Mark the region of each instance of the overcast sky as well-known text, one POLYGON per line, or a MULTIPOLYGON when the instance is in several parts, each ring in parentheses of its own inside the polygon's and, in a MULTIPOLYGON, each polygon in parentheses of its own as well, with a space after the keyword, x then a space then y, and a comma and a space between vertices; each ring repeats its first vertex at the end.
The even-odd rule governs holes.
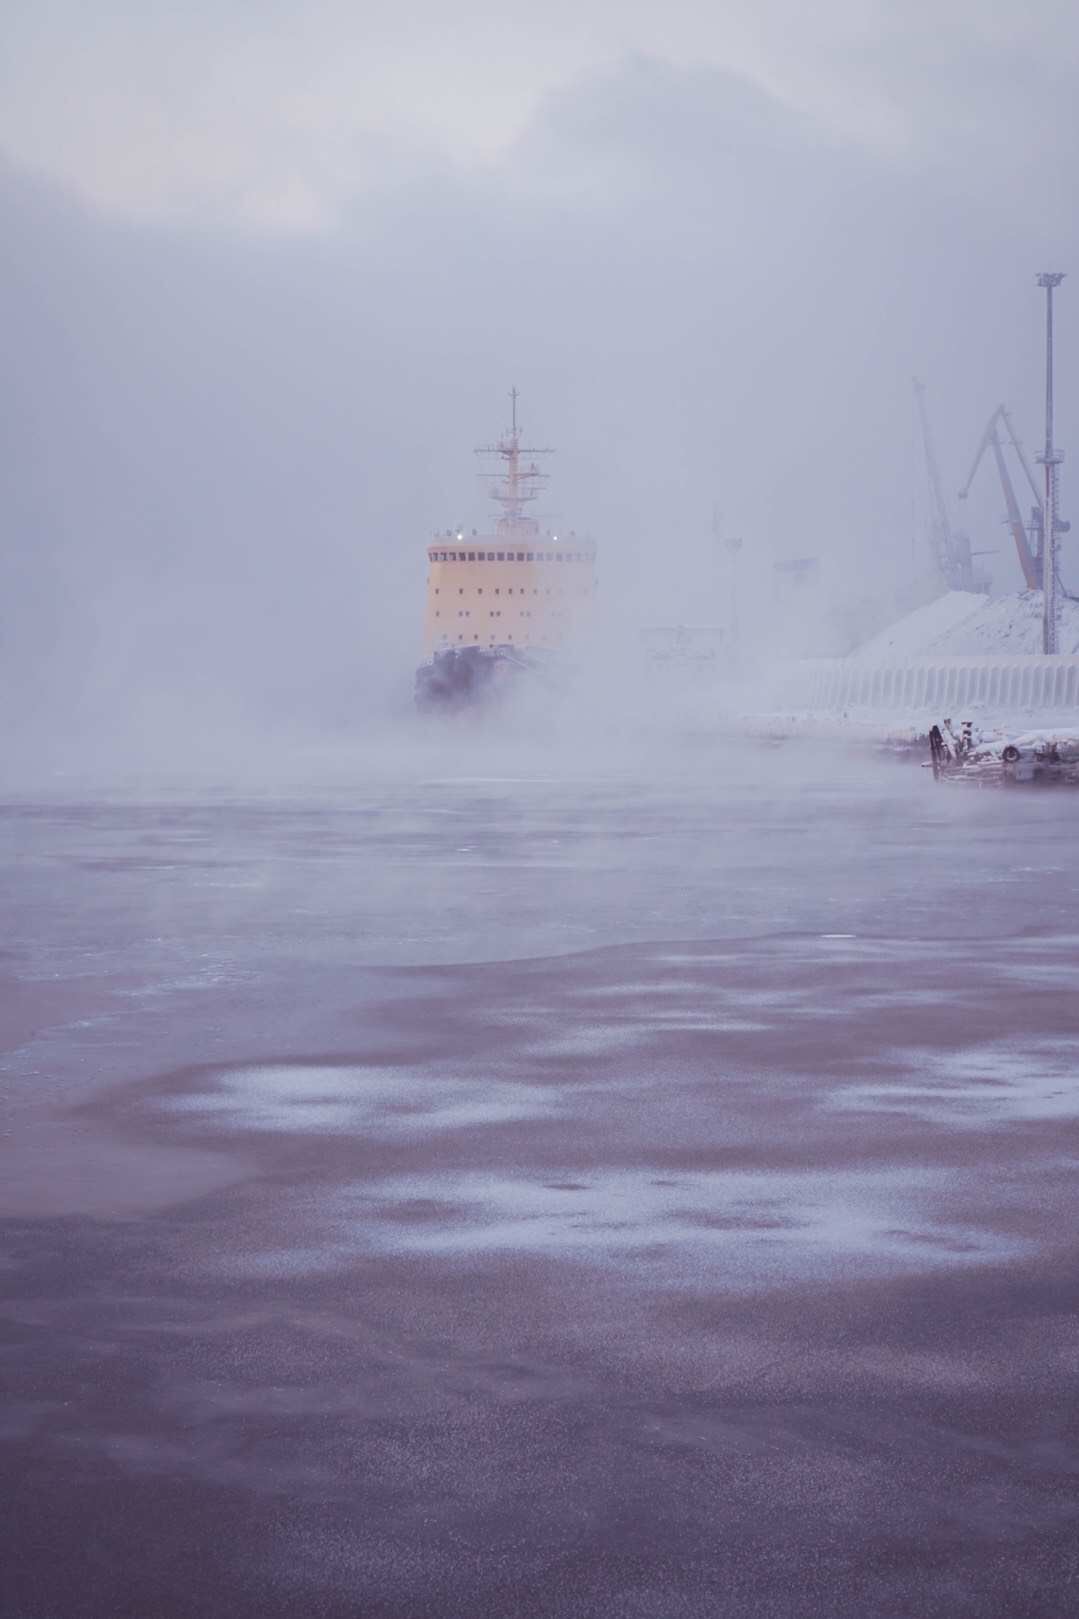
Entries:
MULTIPOLYGON (((833 136, 917 169, 946 170, 990 195, 999 179, 1024 178, 1062 149, 1075 125, 1076 8, 1062 0, 1037 0, 1022 7, 977 0, 829 0, 810 7, 798 0, 668 0, 661 9, 648 0, 546 0, 542 6, 491 3, 371 5, 325 0, 300 5, 269 0, 196 0, 186 5, 76 0, 14 0, 4 8, 2 132, 13 162, 68 183, 95 202, 144 218, 176 218, 308 231, 340 224, 357 198, 397 186, 408 174, 471 172, 512 161, 518 143, 568 95, 575 100, 637 58, 680 69, 738 75, 833 136)), ((547 173, 545 189, 559 191, 570 181, 547 173)))
MULTIPOLYGON (((198 709, 317 716, 379 699, 408 679, 417 653, 424 540, 432 527, 484 516, 470 449, 501 426, 507 387, 521 387, 527 425, 557 449, 550 514, 598 536, 610 599, 637 616, 716 617, 708 525, 716 502, 763 582, 777 556, 820 554, 837 597, 880 588, 912 565, 924 479, 914 448, 910 376, 927 377, 949 487, 958 484, 990 408, 1008 399, 1032 449, 1040 432, 1040 268, 1074 266, 1079 12, 1055 0, 1027 4, 751 0, 434 6, 219 0, 176 5, 9 0, 0 23, 0 135, 7 234, 1 288, 10 353, 4 413, 9 511, 0 660, 24 716, 63 713, 73 691, 85 725, 198 709)), ((966 514, 1003 590, 1019 586, 989 480, 966 514)), ((1060 298, 1061 432, 1072 449, 1073 376, 1079 283, 1066 282, 1060 298)))

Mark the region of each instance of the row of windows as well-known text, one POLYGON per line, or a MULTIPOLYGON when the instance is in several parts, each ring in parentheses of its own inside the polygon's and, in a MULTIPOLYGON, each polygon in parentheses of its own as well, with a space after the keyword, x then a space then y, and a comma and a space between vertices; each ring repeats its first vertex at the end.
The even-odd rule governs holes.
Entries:
POLYGON ((430 560, 443 562, 460 560, 475 561, 561 562, 565 561, 580 562, 592 560, 589 554, 540 551, 536 552, 507 552, 481 551, 477 552, 439 551, 429 551, 430 560))
MULTIPOLYGON (((449 636, 447 632, 443 632, 440 639, 443 641, 449 641, 449 636)), ((479 633, 470 638, 477 643, 480 640, 479 633)), ((457 641, 463 641, 466 637, 462 634, 457 634, 457 641)), ((490 644, 495 645, 495 636, 492 634, 489 638, 490 644)), ((507 641, 513 641, 513 635, 511 631, 506 637, 507 641)))
MULTIPOLYGON (((519 609, 518 612, 520 617, 533 617, 531 609, 519 609)), ((461 618, 471 616, 470 610, 458 610, 456 617, 461 618)), ((501 617, 503 611, 492 609, 488 611, 490 617, 501 617)), ((442 616, 440 610, 436 610, 434 616, 438 617, 442 616)))
MULTIPOLYGON (((448 632, 442 632, 440 639, 442 641, 448 641, 450 638, 448 632)), ((468 638, 478 643, 481 638, 478 633, 468 638)), ((459 642, 466 639, 465 634, 459 633, 456 638, 459 642)), ((496 639, 493 633, 489 638, 489 643, 493 645, 496 644, 496 639)), ((507 642, 511 642, 514 638, 511 631, 505 638, 507 642)), ((562 638, 560 635, 551 638, 560 641, 562 638)))
MULTIPOLYGON (((561 587, 552 588, 547 586, 544 591, 545 596, 571 594, 569 590, 564 591, 561 587)), ((523 597, 528 594, 527 587, 522 587, 516 593, 523 597)), ((578 587, 578 594, 588 595, 588 587, 578 587)), ((540 594, 539 587, 533 587, 531 592, 535 597, 540 594)), ((474 587, 477 595, 485 593, 483 587, 474 587)), ((458 595, 463 596, 466 592, 465 587, 458 587, 458 595)), ((502 593, 500 587, 494 587, 492 594, 498 595, 502 593)), ((507 596, 515 594, 513 587, 509 587, 506 592, 507 596)), ((440 595, 440 587, 434 587, 434 595, 440 595)))

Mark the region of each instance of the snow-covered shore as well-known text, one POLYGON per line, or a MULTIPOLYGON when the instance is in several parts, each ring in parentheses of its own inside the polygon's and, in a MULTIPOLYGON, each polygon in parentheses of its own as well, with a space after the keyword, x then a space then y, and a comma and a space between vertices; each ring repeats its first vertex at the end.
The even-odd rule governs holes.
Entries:
POLYGON ((1028 730, 1079 726, 1079 603, 1064 597, 1059 606, 1059 654, 1049 659, 1041 653, 1042 607, 1040 592, 1025 592, 998 598, 953 591, 917 608, 844 658, 809 660, 776 670, 758 711, 745 714, 745 725, 755 734, 771 736, 814 736, 902 747, 924 742, 931 726, 947 718, 971 720, 980 735, 991 738, 1028 730))
MULTIPOLYGON (((866 642, 847 660, 863 664, 889 664, 932 657, 972 657, 1034 655, 1042 652, 1042 593, 1032 590, 997 598, 952 590, 908 614, 866 642)), ((1058 646, 1060 654, 1079 653, 1079 602, 1064 597, 1059 601, 1058 646)))

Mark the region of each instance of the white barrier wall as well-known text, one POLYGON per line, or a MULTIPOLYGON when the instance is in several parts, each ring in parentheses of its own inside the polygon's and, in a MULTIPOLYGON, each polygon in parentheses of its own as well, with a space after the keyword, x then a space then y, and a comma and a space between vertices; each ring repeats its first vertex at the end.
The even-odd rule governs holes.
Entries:
POLYGON ((835 712, 857 707, 886 711, 932 710, 944 716, 956 716, 966 705, 995 710, 1079 709, 1079 655, 1070 655, 923 659, 895 665, 866 666, 851 660, 813 660, 789 668, 783 683, 783 701, 795 710, 835 712))

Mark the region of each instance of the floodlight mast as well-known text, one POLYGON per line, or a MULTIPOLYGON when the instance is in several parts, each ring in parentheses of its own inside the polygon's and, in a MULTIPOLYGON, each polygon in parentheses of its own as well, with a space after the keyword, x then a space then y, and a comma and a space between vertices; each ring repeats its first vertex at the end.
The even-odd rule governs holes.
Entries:
POLYGON ((1043 628, 1043 654, 1056 654, 1058 647, 1057 602, 1058 468, 1063 457, 1054 444, 1053 311, 1053 293, 1064 278, 1063 272, 1042 272, 1037 277, 1037 284, 1046 290, 1046 423, 1044 452, 1036 458, 1045 468, 1044 530, 1042 552, 1043 628))

